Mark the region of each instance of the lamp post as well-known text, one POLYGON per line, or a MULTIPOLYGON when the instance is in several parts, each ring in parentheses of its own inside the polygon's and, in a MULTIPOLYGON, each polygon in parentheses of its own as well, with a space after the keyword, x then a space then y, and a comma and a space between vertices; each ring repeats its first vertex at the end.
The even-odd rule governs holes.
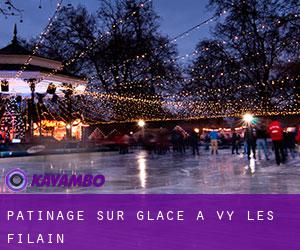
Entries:
POLYGON ((145 121, 144 120, 140 120, 138 121, 138 125, 141 129, 142 133, 142 138, 144 138, 144 133, 145 121))
POLYGON ((31 97, 28 104, 28 116, 29 134, 30 140, 32 140, 34 133, 33 123, 34 119, 34 105, 35 105, 34 101, 35 95, 35 91, 37 80, 38 79, 29 79, 28 82, 31 93, 31 97))
POLYGON ((243 117, 244 122, 248 125, 249 125, 253 122, 254 118, 252 114, 248 113, 246 113, 243 117))
POLYGON ((68 123, 66 126, 66 138, 70 140, 71 138, 72 140, 72 126, 73 122, 72 111, 72 96, 74 92, 74 90, 71 84, 64 84, 65 89, 64 90, 65 99, 67 103, 68 122, 68 123))

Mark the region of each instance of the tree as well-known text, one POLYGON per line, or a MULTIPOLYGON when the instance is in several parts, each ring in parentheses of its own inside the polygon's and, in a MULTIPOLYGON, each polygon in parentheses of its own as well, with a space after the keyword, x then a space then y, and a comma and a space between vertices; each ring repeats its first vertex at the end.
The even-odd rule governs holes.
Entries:
POLYGON ((83 6, 73 7, 64 7, 46 38, 41 54, 52 57, 57 57, 65 62, 65 69, 75 74, 89 76, 91 83, 88 92, 105 93, 115 96, 109 99, 114 102, 114 111, 117 119, 132 119, 139 118, 139 112, 152 116, 156 113, 163 114, 160 103, 160 98, 157 93, 164 91, 174 91, 174 85, 181 80, 181 73, 175 59, 177 54, 175 46, 170 43, 168 38, 159 33, 158 17, 154 11, 151 3, 134 0, 118 0, 114 1, 103 1, 96 14, 90 14, 83 6), (134 101, 134 105, 127 100, 138 99, 134 101))
MULTIPOLYGON (((43 42, 43 46, 41 46, 38 52, 41 55, 46 57, 64 62, 64 70, 77 75, 81 75, 84 70, 83 68, 83 64, 85 60, 81 60, 80 54, 84 52, 88 51, 88 47, 92 46, 98 34, 95 17, 88 12, 84 7, 80 5, 76 8, 69 6, 63 6, 57 16, 56 21, 54 21, 49 32, 45 36, 43 42), (71 59, 76 61, 71 63, 71 59)), ((30 41, 31 47, 34 47, 34 45, 39 38, 30 41)))
POLYGON ((6 103, 5 112, 1 118, 0 123, 1 131, 6 131, 7 140, 10 140, 11 133, 13 133, 14 139, 18 139, 23 140, 25 137, 25 125, 22 116, 20 105, 20 103, 18 103, 17 99, 12 98, 6 101, 6 103))
POLYGON ((193 93, 195 103, 199 101, 205 104, 202 109, 198 109, 198 115, 206 115, 208 116, 212 114, 217 115, 226 114, 223 112, 227 102, 234 101, 237 96, 237 90, 240 79, 239 74, 235 74, 239 71, 239 65, 236 64, 233 57, 226 51, 224 44, 217 40, 206 40, 199 43, 196 48, 197 53, 197 57, 193 62, 193 66, 188 70, 191 77, 190 82, 185 88, 186 93, 193 93))
POLYGON ((156 89, 161 86, 164 86, 163 81, 179 80, 180 74, 178 67, 174 61, 174 59, 177 54, 174 45, 170 44, 168 38, 161 35, 158 31, 158 17, 154 11, 152 5, 148 2, 143 4, 135 0, 118 0, 115 4, 110 1, 104 1, 104 3, 98 12, 98 17, 102 22, 102 29, 109 31, 111 35, 106 41, 106 46, 99 51, 97 63, 101 70, 97 74, 102 84, 106 90, 132 94, 139 94, 143 93, 149 95, 154 94, 156 89), (113 80, 111 85, 111 78, 113 80))
MULTIPOLYGON (((268 111, 283 108, 287 105, 286 98, 291 98, 290 94, 294 95, 293 91, 296 81, 291 81, 286 79, 286 75, 279 71, 280 65, 290 61, 295 61, 299 56, 299 33, 300 17, 299 12, 300 0, 245 0, 241 1, 233 0, 210 0, 210 6, 217 14, 226 10, 227 15, 218 22, 213 32, 213 41, 203 41, 199 43, 197 48, 200 52, 197 59, 191 65, 191 74, 193 85, 203 91, 204 87, 210 84, 209 88, 215 93, 209 96, 214 97, 217 88, 221 89, 220 93, 225 93, 229 100, 233 97, 237 100, 233 102, 235 106, 240 105, 239 109, 248 105, 250 108, 256 105, 257 111, 268 111), (204 66, 199 68, 199 64, 204 66)), ((224 96, 220 98, 215 98, 215 102, 223 102, 224 96)))

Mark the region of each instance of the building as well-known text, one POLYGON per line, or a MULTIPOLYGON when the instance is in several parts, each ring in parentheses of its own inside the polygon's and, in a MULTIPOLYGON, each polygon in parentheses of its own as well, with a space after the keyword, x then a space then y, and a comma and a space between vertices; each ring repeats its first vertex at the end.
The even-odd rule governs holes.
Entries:
POLYGON ((17 141, 30 139, 36 136, 52 136, 59 140, 74 137, 81 140, 81 135, 80 131, 83 125, 79 117, 73 117, 72 112, 72 104, 71 95, 79 95, 84 92, 87 84, 86 80, 71 75, 64 71, 62 62, 35 55, 26 49, 17 38, 17 28, 15 24, 12 42, 7 46, 0 50, 0 120, 1 130, 10 141, 17 141), (55 110, 49 111, 44 103, 58 99, 63 100, 66 104, 66 113, 70 113, 64 117, 59 116, 55 110))

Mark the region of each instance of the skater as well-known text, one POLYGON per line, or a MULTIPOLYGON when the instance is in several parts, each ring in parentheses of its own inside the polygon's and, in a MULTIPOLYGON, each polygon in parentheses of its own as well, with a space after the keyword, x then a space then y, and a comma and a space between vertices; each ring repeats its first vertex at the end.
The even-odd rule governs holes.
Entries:
POLYGON ((292 158, 295 158, 296 154, 296 141, 295 139, 296 135, 296 131, 293 131, 286 129, 284 133, 284 142, 285 156, 288 157, 289 153, 292 158))
POLYGON ((210 135, 211 145, 211 154, 218 154, 218 132, 216 130, 212 130, 209 135, 210 135))
POLYGON ((209 149, 210 142, 210 138, 209 133, 205 133, 204 141, 205 143, 205 150, 208 151, 209 149))
POLYGON ((190 137, 190 142, 192 149, 193 155, 197 155, 195 154, 199 155, 199 149, 198 145, 199 141, 199 136, 197 132, 193 131, 192 130, 190 137))
POLYGON ((129 135, 125 134, 120 138, 120 146, 119 153, 122 154, 127 154, 129 153, 130 139, 129 135))
POLYGON ((265 127, 264 126, 260 126, 256 131, 257 143, 258 153, 258 157, 260 161, 261 159, 261 151, 263 150, 265 157, 266 160, 269 160, 268 154, 269 155, 267 144, 267 131, 265 127))
POLYGON ((276 161, 277 165, 280 165, 281 163, 285 163, 286 159, 284 151, 283 138, 283 130, 281 126, 280 122, 275 119, 269 124, 268 130, 273 143, 275 154, 276 161))
POLYGON ((297 152, 300 157, 300 125, 298 125, 295 139, 296 142, 297 152))
POLYGON ((245 131, 244 139, 247 144, 247 151, 248 159, 249 161, 251 159, 250 155, 252 150, 253 158, 256 159, 256 135, 255 126, 253 124, 249 124, 251 125, 248 125, 245 131))
POLYGON ((232 140, 232 154, 235 154, 236 151, 236 154, 239 154, 238 150, 239 150, 240 135, 237 133, 236 133, 235 129, 232 129, 232 133, 233 132, 231 140, 232 140))

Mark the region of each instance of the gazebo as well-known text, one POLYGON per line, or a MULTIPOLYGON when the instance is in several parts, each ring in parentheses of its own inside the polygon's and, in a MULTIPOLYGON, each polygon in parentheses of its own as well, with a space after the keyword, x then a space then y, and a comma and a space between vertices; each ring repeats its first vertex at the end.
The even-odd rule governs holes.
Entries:
POLYGON ((19 141, 31 138, 35 135, 44 136, 50 134, 58 139, 75 137, 79 140, 81 135, 73 127, 73 122, 79 129, 81 122, 77 119, 64 120, 53 114, 45 114, 41 117, 40 103, 41 97, 46 99, 63 97, 68 100, 70 114, 72 111, 70 94, 67 94, 69 89, 73 89, 72 94, 82 94, 85 90, 87 84, 86 80, 79 78, 64 71, 62 62, 33 54, 26 49, 17 38, 17 28, 15 24, 13 38, 11 43, 0 50, 0 113, 0 130, 10 141, 15 140, 19 141), (35 113, 39 118, 33 118, 35 113))

